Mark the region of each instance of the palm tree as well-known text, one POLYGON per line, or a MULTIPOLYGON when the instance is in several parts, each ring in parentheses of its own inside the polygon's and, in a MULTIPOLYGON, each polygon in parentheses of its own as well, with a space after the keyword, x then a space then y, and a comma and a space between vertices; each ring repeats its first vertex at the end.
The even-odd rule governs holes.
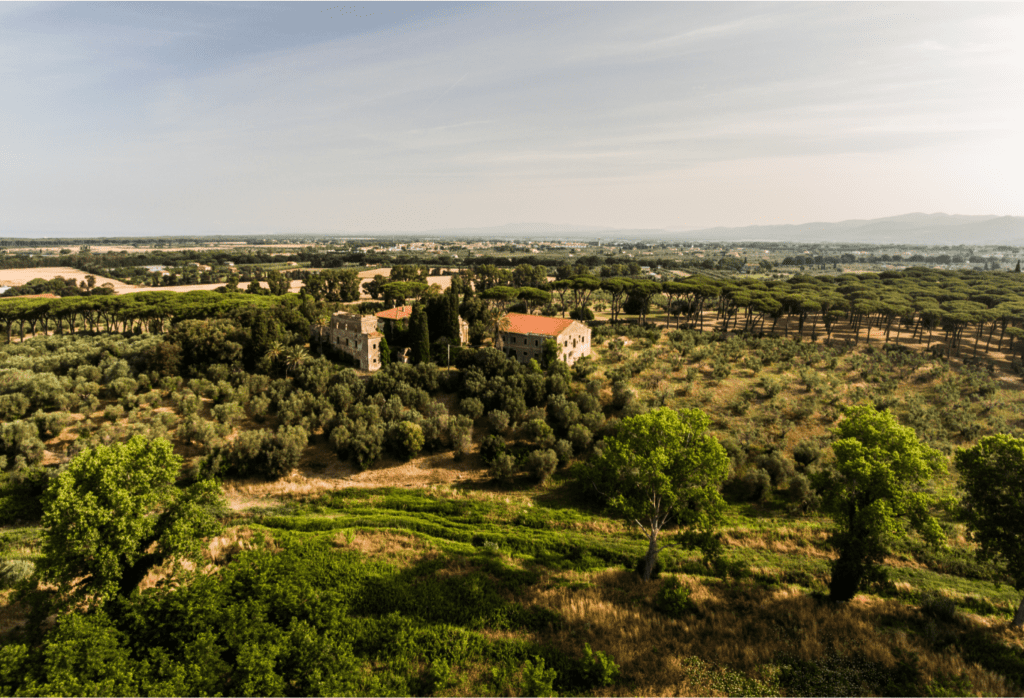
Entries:
POLYGON ((507 313, 503 309, 494 311, 494 346, 499 350, 503 348, 503 334, 509 331, 511 325, 507 313))
POLYGON ((306 363, 310 357, 309 354, 304 347, 297 346, 293 346, 285 350, 284 354, 286 370, 285 377, 288 377, 288 369, 297 369, 306 363))
POLYGON ((322 348, 324 334, 326 333, 331 321, 323 315, 315 319, 312 324, 316 331, 318 342, 318 350, 321 355, 323 353, 322 348))
POLYGON ((276 341, 270 344, 264 356, 274 364, 283 356, 286 350, 285 346, 280 342, 276 341))

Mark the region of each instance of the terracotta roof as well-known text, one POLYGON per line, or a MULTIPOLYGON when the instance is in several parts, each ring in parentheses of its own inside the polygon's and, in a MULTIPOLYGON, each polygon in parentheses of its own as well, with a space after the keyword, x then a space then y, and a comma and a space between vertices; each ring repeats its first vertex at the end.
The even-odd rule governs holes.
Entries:
POLYGON ((376 317, 388 320, 403 320, 411 317, 413 305, 404 305, 404 306, 393 308, 376 313, 376 317))
POLYGON ((575 321, 571 319, 518 313, 507 313, 509 324, 508 332, 518 334, 536 334, 556 337, 571 325, 575 321))

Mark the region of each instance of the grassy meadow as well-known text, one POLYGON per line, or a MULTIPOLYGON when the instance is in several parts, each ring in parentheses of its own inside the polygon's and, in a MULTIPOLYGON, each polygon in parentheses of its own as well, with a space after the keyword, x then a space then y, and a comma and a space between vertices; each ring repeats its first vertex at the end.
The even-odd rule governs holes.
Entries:
MULTIPOLYGON (((1024 636, 1007 627, 1020 598, 1000 568, 978 562, 953 505, 958 475, 951 469, 930 484, 946 501, 940 513, 949 547, 934 551, 912 537, 886 560, 888 576, 843 606, 827 602, 831 521, 815 513, 814 494, 798 484, 830 459, 829 438, 846 405, 869 403, 889 409, 927 443, 948 455, 990 433, 1022 434, 1020 381, 984 363, 969 365, 902 348, 831 346, 788 338, 754 338, 622 325, 596 328, 593 357, 573 368, 573 382, 596 397, 610 420, 657 407, 701 407, 732 460, 726 521, 722 528, 726 565, 707 569, 697 552, 671 548, 661 553, 659 578, 645 583, 632 571, 647 544, 627 522, 608 515, 568 465, 542 485, 526 474, 501 485, 477 465, 475 446, 459 462, 443 451, 389 488, 390 462, 362 474, 332 463, 316 438, 294 475, 274 483, 226 481, 228 496, 224 532, 210 543, 196 581, 150 599, 145 623, 126 612, 114 621, 125 648, 144 641, 185 656, 196 649, 174 633, 191 622, 209 623, 236 663, 262 641, 278 659, 273 672, 251 672, 230 685, 251 694, 546 695, 1020 695, 1024 688, 1024 636), (300 642, 301 632, 348 648, 338 658, 311 654, 314 640, 300 642), (458 478, 436 477, 451 469, 458 478)), ((39 559, 41 529, 31 524, 0 527, 0 546, 7 565, 39 559)), ((154 385, 138 411, 172 437, 179 426, 172 391, 154 385)), ((11 636, 28 621, 29 606, 9 590, 1 592, 0 635, 11 636)), ((91 403, 90 427, 115 440, 126 419, 104 401, 91 403)), ((201 690, 153 673, 147 691, 201 690)), ((143 589, 166 588, 170 570, 161 568, 143 582, 143 589)), ((108 694, 143 692, 127 678, 104 685, 108 694)), ((474 444, 490 432, 483 418, 474 425, 474 444)), ((49 439, 48 448, 68 441, 66 432, 49 439)), ((200 414, 212 414, 213 402, 203 397, 200 414)))

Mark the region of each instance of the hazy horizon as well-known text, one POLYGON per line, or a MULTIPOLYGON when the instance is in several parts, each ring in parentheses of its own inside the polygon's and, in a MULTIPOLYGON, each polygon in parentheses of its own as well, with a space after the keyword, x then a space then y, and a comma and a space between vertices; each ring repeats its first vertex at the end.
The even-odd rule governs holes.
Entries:
POLYGON ((0 237, 74 237, 245 234, 335 234, 489 228, 526 223, 616 229, 690 230, 868 220, 917 212, 1002 216, 1024 216, 1024 94, 1024 6, 1016 3, 373 3, 346 5, 298 3, 0 3, 0 67, 6 90, 0 114, 0 237))

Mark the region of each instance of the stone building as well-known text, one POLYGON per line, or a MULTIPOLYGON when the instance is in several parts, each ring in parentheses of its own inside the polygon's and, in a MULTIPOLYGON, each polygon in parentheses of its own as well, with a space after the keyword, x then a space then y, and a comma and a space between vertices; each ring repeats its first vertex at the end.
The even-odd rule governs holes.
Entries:
POLYGON ((591 329, 581 322, 570 319, 515 313, 507 313, 508 324, 506 331, 502 332, 503 350, 507 355, 525 363, 532 359, 542 360, 545 342, 549 339, 555 339, 559 348, 559 358, 571 366, 580 358, 591 354, 591 329))
POLYGON ((381 369, 380 348, 381 335, 377 330, 377 317, 370 315, 364 316, 339 312, 332 316, 326 328, 311 327, 311 337, 325 341, 337 350, 350 355, 356 360, 357 367, 364 370, 373 371, 381 369))

